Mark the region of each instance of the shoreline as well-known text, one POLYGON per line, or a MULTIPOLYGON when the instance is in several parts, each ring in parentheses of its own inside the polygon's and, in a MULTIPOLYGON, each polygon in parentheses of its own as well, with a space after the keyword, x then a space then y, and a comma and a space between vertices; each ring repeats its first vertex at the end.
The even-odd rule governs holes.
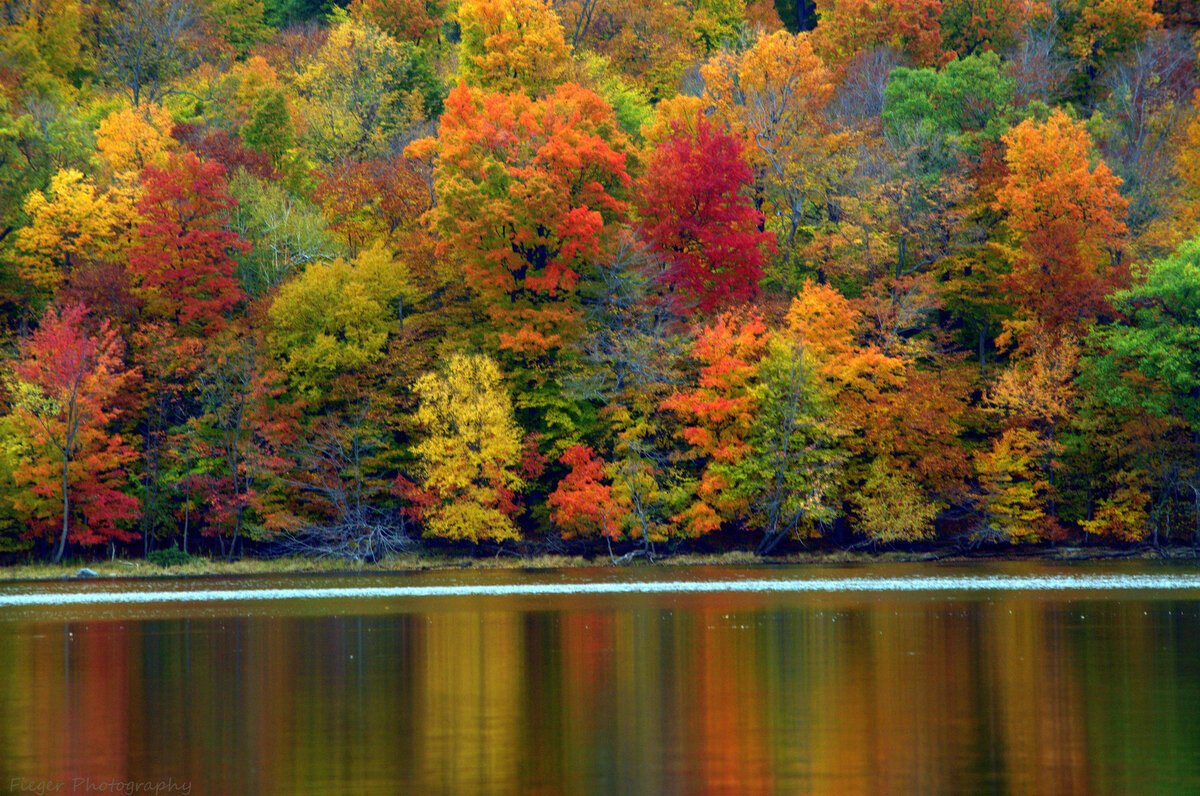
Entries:
POLYGON ((71 561, 60 564, 16 564, 0 567, 0 582, 31 581, 135 579, 147 580, 278 575, 353 575, 465 570, 541 570, 620 567, 722 566, 735 567, 824 566, 893 563, 972 563, 1016 561, 1079 562, 1109 560, 1200 561, 1197 550, 1189 545, 1158 548, 1079 547, 986 549, 966 552, 955 550, 899 551, 816 551, 761 558, 748 551, 717 553, 690 553, 659 557, 652 562, 641 558, 615 564, 605 556, 594 557, 559 555, 484 557, 407 554, 390 557, 377 562, 355 564, 341 560, 292 557, 269 559, 248 558, 232 561, 197 557, 186 563, 164 566, 142 560, 71 561), (90 577, 77 575, 84 568, 96 573, 90 577))

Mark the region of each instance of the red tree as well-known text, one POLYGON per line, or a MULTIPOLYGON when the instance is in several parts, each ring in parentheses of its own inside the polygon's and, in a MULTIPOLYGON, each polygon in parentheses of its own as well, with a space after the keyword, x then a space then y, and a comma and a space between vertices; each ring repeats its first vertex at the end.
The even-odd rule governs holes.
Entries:
POLYGON ((108 430, 117 417, 116 398, 137 375, 122 363, 123 345, 106 320, 94 335, 87 333, 87 309, 80 303, 59 312, 52 308, 46 312, 37 331, 21 343, 19 359, 13 370, 13 418, 20 433, 20 449, 25 461, 13 474, 23 492, 16 497, 17 508, 28 515, 32 532, 49 536, 59 532, 54 561, 61 560, 67 541, 93 545, 113 539, 127 542, 138 535, 120 526, 137 515, 139 500, 121 491, 126 466, 136 455, 119 435, 108 430))
POLYGON ((227 229, 230 213, 237 203, 227 194, 224 168, 218 163, 201 160, 191 151, 171 158, 165 170, 147 166, 140 180, 145 193, 137 206, 142 217, 129 263, 143 290, 151 315, 174 321, 185 336, 210 336, 225 326, 225 315, 242 301, 243 293, 235 273, 236 265, 230 254, 248 247, 237 235, 227 229))
POLYGON ((714 129, 707 121, 700 119, 694 137, 679 128, 653 152, 638 190, 643 236, 666 264, 663 280, 673 292, 676 308, 685 311, 694 307, 705 312, 747 301, 756 295, 766 255, 773 245, 771 236, 762 229, 764 218, 754 207, 746 191, 752 180, 752 172, 743 157, 741 145, 733 136, 714 129))
POLYGON ((610 539, 620 539, 624 519, 629 511, 628 501, 614 494, 612 485, 608 482, 603 463, 589 446, 577 444, 568 448, 559 461, 571 468, 548 498, 552 521, 563 531, 564 538, 596 532, 610 539))

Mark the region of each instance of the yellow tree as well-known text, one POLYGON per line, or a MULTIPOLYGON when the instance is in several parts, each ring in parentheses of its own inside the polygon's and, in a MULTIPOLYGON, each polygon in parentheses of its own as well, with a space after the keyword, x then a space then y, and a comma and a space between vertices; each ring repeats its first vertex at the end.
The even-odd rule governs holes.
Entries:
POLYGON ((654 100, 666 100, 676 95, 680 78, 696 58, 700 46, 687 5, 669 0, 604 0, 555 0, 554 6, 561 18, 573 49, 592 51, 610 60, 612 70, 630 78, 654 100))
POLYGON ((825 208, 856 165, 850 147, 854 135, 834 128, 823 112, 834 94, 835 76, 813 49, 810 35, 780 31, 759 37, 751 48, 740 54, 724 52, 701 68, 706 87, 705 98, 734 131, 745 138, 747 155, 757 174, 769 227, 777 233, 785 262, 792 262, 797 250, 827 219, 825 208))
POLYGON ((320 50, 298 78, 299 109, 304 120, 304 137, 314 158, 322 163, 335 163, 347 158, 361 159, 383 155, 391 150, 396 140, 438 113, 443 90, 427 55, 410 42, 399 42, 366 20, 348 18, 342 11, 334 11, 334 24, 320 50))
POLYGON ((1079 346, 1073 339, 1041 332, 1033 338, 1027 354, 1014 362, 1000 377, 986 396, 985 404, 1004 419, 1004 430, 989 450, 975 456, 975 468, 979 483, 979 502, 986 527, 1012 540, 1035 540, 1056 535, 1058 528, 1053 520, 1054 478, 1058 457, 1063 447, 1059 440, 1061 426, 1073 415, 1077 391, 1075 383, 1078 374, 1079 346))
POLYGON ((130 247, 136 212, 130 196, 99 190, 92 179, 73 169, 65 169, 55 173, 46 192, 34 191, 25 199, 24 208, 31 221, 17 234, 18 269, 22 276, 42 289, 54 289, 84 258, 97 259, 115 258, 130 247))
POLYGON ((932 532, 932 521, 947 497, 960 493, 968 465, 956 441, 959 430, 958 418, 965 412, 966 385, 959 374, 948 369, 926 370, 919 347, 895 347, 890 351, 862 340, 864 317, 862 310, 831 286, 806 282, 786 315, 787 334, 801 342, 835 408, 834 422, 845 437, 844 443, 851 458, 845 470, 861 528, 876 541, 923 538, 932 532), (909 512, 902 520, 898 512, 909 512))
POLYGON ((543 96, 568 79, 570 71, 570 53, 559 18, 544 0, 464 0, 457 11, 461 34, 459 77, 469 85, 495 92, 524 92, 534 97, 543 96))
POLYGON ((130 179, 147 166, 163 167, 176 144, 171 135, 173 121, 169 112, 160 105, 146 103, 137 108, 125 105, 109 114, 100 122, 96 134, 96 146, 97 152, 112 174, 119 178, 130 179))
POLYGON ((859 52, 882 46, 890 46, 904 51, 921 65, 934 65, 943 58, 940 19, 943 9, 942 0, 819 0, 820 24, 817 28, 821 50, 833 60, 844 62, 859 52))
POLYGON ((301 394, 316 401, 327 393, 336 376, 357 372, 382 356, 390 333, 398 332, 404 308, 416 295, 409 279, 407 266, 397 262, 381 243, 365 249, 352 263, 339 258, 331 262, 311 264, 299 277, 283 284, 270 308, 271 340, 292 383, 301 394))
POLYGON ((513 407, 497 364, 487 356, 459 354, 452 356, 441 371, 423 375, 413 387, 420 403, 415 417, 425 436, 414 448, 424 474, 422 487, 430 495, 430 507, 425 513, 426 535, 475 542, 487 539, 499 541, 520 537, 512 518, 516 511, 512 496, 523 484, 515 470, 522 452, 522 435, 514 418, 513 407))

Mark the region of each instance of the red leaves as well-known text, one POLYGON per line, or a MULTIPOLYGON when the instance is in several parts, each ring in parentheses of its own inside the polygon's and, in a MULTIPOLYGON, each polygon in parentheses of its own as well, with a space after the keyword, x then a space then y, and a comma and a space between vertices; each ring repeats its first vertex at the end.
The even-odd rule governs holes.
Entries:
POLYGON ((143 219, 137 230, 137 240, 130 257, 130 268, 139 279, 152 315, 173 321, 186 336, 210 336, 225 326, 225 318, 244 298, 230 252, 249 248, 236 234, 226 229, 230 212, 237 205, 226 191, 225 170, 218 163, 203 161, 191 152, 172 158, 165 169, 149 167, 141 174, 144 194, 137 207, 143 219))
POLYGON ((614 540, 621 536, 623 519, 629 510, 627 503, 614 493, 612 485, 608 482, 603 463, 589 446, 577 444, 567 449, 560 458, 561 463, 571 468, 548 499, 552 520, 563 532, 564 537, 596 533, 614 540))
POLYGON ((772 237, 762 229, 764 218, 745 193, 752 180, 751 170, 744 159, 740 143, 732 136, 716 130, 701 118, 694 138, 678 129, 658 147, 652 155, 638 191, 643 235, 667 266, 662 278, 670 290, 677 309, 683 312, 696 308, 705 313, 747 301, 756 296, 767 252, 773 247, 772 237))
POLYGON ((80 303, 61 310, 48 309, 37 331, 20 344, 20 359, 14 366, 14 416, 28 449, 28 461, 14 472, 14 480, 27 491, 13 502, 26 515, 34 534, 51 535, 69 529, 69 541, 85 544, 137 538, 121 524, 137 516, 139 500, 120 491, 127 479, 125 469, 137 454, 110 427, 117 418, 116 399, 137 374, 124 368, 122 342, 106 320, 90 335, 87 309, 80 303))

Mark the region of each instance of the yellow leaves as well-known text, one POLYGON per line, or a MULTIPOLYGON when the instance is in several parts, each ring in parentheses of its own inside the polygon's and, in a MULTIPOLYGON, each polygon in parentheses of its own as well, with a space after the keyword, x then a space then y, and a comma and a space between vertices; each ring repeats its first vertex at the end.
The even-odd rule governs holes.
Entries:
POLYGON ((1032 541, 1040 538, 1039 527, 1046 515, 1044 510, 1045 494, 1050 486, 1042 474, 1037 460, 1047 457, 1046 445, 1034 431, 1019 428, 1006 430, 1000 437, 994 440, 991 450, 978 452, 974 462, 980 488, 980 504, 991 529, 1014 541, 1032 541))
POLYGON ((460 67, 459 77, 469 85, 495 92, 524 92, 533 97, 545 95, 570 77, 570 50, 565 40, 561 23, 552 8, 543 0, 464 0, 458 10, 458 21, 461 28, 460 67))
POLYGON ((793 301, 785 318, 787 332, 802 342, 808 355, 819 361, 826 362, 834 359, 847 357, 855 345, 854 339, 859 317, 848 300, 839 291, 827 284, 818 284, 806 279, 801 291, 793 301))
POLYGON ((297 84, 300 96, 298 119, 304 122, 303 136, 316 159, 327 163, 381 156, 387 152, 393 137, 428 119, 437 101, 436 81, 423 54, 408 43, 400 43, 369 22, 340 15, 319 52, 299 77, 297 84))
POLYGON ((855 159, 851 147, 856 134, 836 129, 823 112, 834 94, 835 76, 814 50, 809 34, 776 33, 759 36, 752 47, 739 55, 727 51, 716 56, 700 69, 706 86, 704 101, 746 144, 746 154, 762 182, 765 213, 783 245, 785 259, 796 254, 792 249, 802 225, 809 224, 813 209, 827 206, 830 196, 854 169, 855 159))
POLYGON ((1145 471, 1119 470, 1110 479, 1115 487, 1112 493, 1100 500, 1091 518, 1080 521, 1080 526, 1087 533, 1127 542, 1138 542, 1145 539, 1149 531, 1149 509, 1152 491, 1145 471))
POLYGON ((1054 338, 1044 334, 1038 336, 1030 355, 1016 361, 1004 371, 986 397, 986 403, 1001 412, 1019 417, 1026 421, 1054 424, 1070 414, 1076 391, 1074 380, 1077 374, 1080 353, 1077 341, 1072 337, 1054 338))
POLYGON ((169 112, 161 106, 147 103, 137 108, 125 106, 107 115, 100 123, 96 133, 96 150, 111 174, 125 180, 132 180, 134 175, 149 165, 163 167, 176 144, 171 135, 173 121, 169 112))
POLYGON ((908 472, 878 456, 872 463, 864 484, 854 497, 853 501, 857 509, 860 529, 876 542, 911 541, 930 538, 934 535, 934 521, 943 505, 929 499, 924 490, 908 472))
POLYGON ((521 454, 521 432, 514 419, 512 402, 503 384, 499 367, 487 356, 454 354, 441 372, 424 374, 413 387, 420 403, 415 418, 424 431, 424 439, 413 448, 424 469, 423 487, 438 499, 428 518, 426 534, 473 541, 517 538, 518 533, 505 509, 510 509, 512 492, 523 484, 514 471, 521 454))
POLYGON ((653 118, 641 130, 646 150, 651 151, 660 144, 679 132, 687 132, 692 138, 696 138, 699 121, 703 116, 706 103, 702 98, 683 95, 678 95, 657 104, 653 118))
POLYGON ((321 396, 338 375, 354 372, 381 357, 390 332, 399 328, 400 301, 415 298, 406 267, 397 261, 381 243, 366 248, 351 264, 339 258, 331 262, 311 264, 298 278, 283 284, 269 311, 274 346, 283 359, 283 366, 300 392, 314 398, 321 396))
POLYGON ((117 257, 128 248, 136 214, 132 197, 116 191, 100 192, 90 178, 71 168, 55 173, 46 194, 35 190, 26 198, 24 208, 30 219, 29 225, 17 232, 18 272, 41 289, 54 289, 82 258, 101 259, 117 257))

